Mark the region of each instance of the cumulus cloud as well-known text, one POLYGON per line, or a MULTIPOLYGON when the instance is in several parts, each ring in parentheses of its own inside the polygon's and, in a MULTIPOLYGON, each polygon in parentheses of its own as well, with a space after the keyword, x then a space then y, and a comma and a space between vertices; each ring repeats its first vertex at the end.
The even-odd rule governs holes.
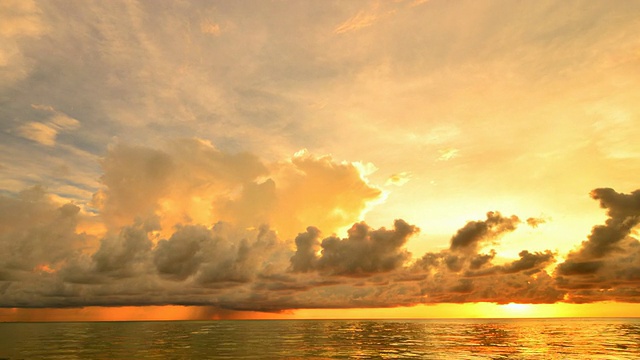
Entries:
POLYGON ((164 239, 158 242, 154 255, 154 263, 159 274, 163 277, 174 280, 184 280, 198 271, 199 267, 203 260, 203 256, 202 252, 203 244, 210 241, 210 231, 202 226, 188 226, 180 229, 173 234, 170 239, 164 239))
POLYGON ((134 276, 145 270, 140 268, 141 264, 151 250, 153 244, 149 237, 150 232, 157 229, 157 224, 151 223, 152 224, 139 222, 133 225, 125 227, 115 236, 108 236, 102 239, 100 248, 93 254, 92 258, 95 265, 95 272, 118 278, 134 276))
MULTIPOLYGON (((17 243, 9 240, 33 226, 28 222, 5 219, 1 245, 8 254, 23 254, 20 258, 4 258, 0 268, 3 284, 1 306, 52 307, 145 305, 208 305, 234 310, 280 311, 285 309, 319 307, 394 306, 443 301, 511 301, 495 288, 495 294, 480 293, 490 278, 469 272, 496 269, 495 273, 515 283, 508 293, 518 294, 516 288, 532 278, 548 259, 537 253, 521 252, 521 259, 505 265, 491 265, 495 253, 482 255, 447 250, 443 253, 426 253, 420 264, 414 263, 405 247, 407 240, 418 232, 418 227, 397 219, 392 229, 375 229, 363 222, 354 223, 345 239, 334 235, 323 238, 319 229, 312 226, 295 238, 295 250, 291 240, 281 238, 268 226, 245 228, 229 222, 218 222, 212 225, 186 223, 161 232, 162 212, 155 209, 148 217, 139 216, 122 226, 109 225, 101 239, 77 233, 78 216, 83 216, 77 206, 71 204, 55 205, 41 188, 32 188, 16 198, 3 198, 1 203, 24 210, 22 217, 34 219, 32 212, 41 213, 43 228, 34 233, 28 233, 17 243), (465 272, 451 272, 446 264, 446 257, 454 253, 461 257, 465 272)), ((128 155, 122 159, 134 158, 136 166, 126 161, 121 164, 124 169, 145 168, 146 174, 157 174, 158 164, 170 164, 159 152, 128 147, 118 149, 128 155), (138 152, 140 157, 131 156, 130 152, 138 152)), ((485 223, 492 224, 483 236, 488 236, 510 220, 490 212, 485 223)), ((541 301, 546 298, 528 284, 529 295, 520 295, 521 301, 541 301)), ((156 184, 159 176, 140 177, 138 181, 156 184)), ((117 182, 104 190, 109 195, 124 183, 117 182)), ((146 205, 139 208, 142 214, 148 214, 146 205)))
POLYGON ((159 150, 133 146, 119 145, 110 149, 102 164, 104 172, 101 182, 106 186, 94 195, 94 204, 108 223, 114 222, 115 226, 130 223, 138 217, 145 218, 152 216, 159 207, 159 201, 170 189, 169 185, 172 176, 175 172, 175 165, 169 155, 159 150))
MULTIPOLYGON (((360 219, 371 203, 378 201, 382 198, 382 191, 377 187, 369 183, 364 177, 362 166, 347 162, 337 162, 329 156, 316 156, 304 151, 296 154, 289 161, 273 164, 274 174, 272 178, 275 183, 275 207, 269 212, 267 221, 286 237, 293 236, 311 224, 328 232, 334 232, 360 219)), ((253 204, 260 200, 260 197, 249 197, 245 191, 239 200, 253 204)))
MULTIPOLYGON (((258 296, 260 289, 277 289, 292 265, 298 273, 306 260, 293 261, 289 235, 302 223, 320 223, 330 232, 360 218, 369 201, 377 199, 381 192, 366 181, 358 166, 345 162, 336 162, 328 156, 316 157, 306 152, 298 154, 287 161, 265 164, 255 156, 247 153, 230 154, 220 151, 207 142, 195 138, 172 142, 163 150, 120 144, 112 146, 101 163, 104 173, 101 179, 104 187, 95 194, 92 204, 98 215, 90 215, 74 204, 57 204, 39 187, 26 190, 15 197, 0 198, 3 225, 0 246, 9 255, 0 264, 0 272, 6 297, 1 306, 55 306, 177 304, 235 304, 237 300, 258 296), (79 220, 89 223, 102 222, 102 230, 89 235, 79 232, 79 220)), ((383 250, 399 247, 406 241, 405 229, 400 226, 397 240, 395 231, 373 230, 362 253, 375 252, 381 263, 373 262, 360 271, 385 271, 399 265, 409 256, 403 252, 385 254, 383 250)), ((325 269, 340 265, 323 261, 318 268, 325 269)), ((299 288, 311 285, 296 282, 282 287, 299 288)), ((305 242, 299 240, 301 252, 305 242)))
POLYGON ((328 156, 317 157, 305 152, 298 154, 287 161, 266 164, 250 153, 231 154, 220 151, 207 142, 195 139, 187 139, 173 142, 166 149, 158 150, 139 146, 117 145, 111 148, 102 163, 104 170, 102 180, 105 185, 94 197, 94 203, 110 225, 118 227, 131 222, 137 217, 145 218, 159 214, 162 231, 170 229, 177 224, 211 224, 218 221, 224 221, 248 227, 269 224, 285 237, 293 237, 300 230, 311 224, 332 232, 359 219, 370 202, 380 199, 381 191, 364 180, 360 170, 352 163, 338 163, 328 156))
POLYGON ((85 244, 86 240, 82 234, 77 234, 75 230, 79 220, 79 214, 80 208, 70 203, 66 204, 56 204, 41 186, 34 186, 21 192, 15 197, 0 195, 0 249, 4 255, 0 261, 0 272, 7 278, 19 277, 45 264, 49 270, 58 268, 63 265, 70 255, 82 249, 85 244))
POLYGON ((315 227, 308 227, 305 233, 301 233, 295 238, 296 252, 291 258, 291 267, 294 272, 306 272, 316 269, 318 257, 317 253, 320 247, 320 230, 315 227))
POLYGON ((295 254, 291 259, 293 271, 308 271, 314 269, 329 275, 356 276, 367 276, 382 272, 388 272, 399 268, 411 257, 404 247, 409 237, 418 232, 418 228, 401 220, 395 220, 393 231, 382 228, 375 230, 363 222, 354 224, 348 232, 348 237, 343 239, 333 236, 323 239, 319 245, 321 249, 319 257, 317 254, 319 229, 311 227, 306 232, 299 234, 295 241, 298 246, 295 254))
POLYGON ((437 253, 429 252, 418 258, 410 269, 413 275, 423 274, 423 279, 418 280, 424 297, 421 302, 428 303, 451 302, 455 303, 474 302, 483 302, 506 303, 512 302, 535 303, 552 303, 562 299, 566 291, 555 288, 554 280, 544 269, 555 262, 555 256, 551 251, 533 252, 522 250, 518 259, 495 264, 497 253, 493 248, 481 253, 483 248, 495 244, 497 239, 516 230, 521 221, 514 215, 506 217, 497 212, 488 212, 486 220, 469 221, 453 235, 450 241, 450 248, 437 253))

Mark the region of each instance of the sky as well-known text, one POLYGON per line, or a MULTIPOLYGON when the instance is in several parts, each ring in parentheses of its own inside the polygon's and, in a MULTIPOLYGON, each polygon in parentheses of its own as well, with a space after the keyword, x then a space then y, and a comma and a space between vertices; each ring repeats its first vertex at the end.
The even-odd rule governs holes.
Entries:
POLYGON ((252 318, 613 316, 640 316, 640 125, 640 1, 495 1, 491 0, 301 1, 45 1, 11 0, 0 3, 0 254, 0 321, 252 318))

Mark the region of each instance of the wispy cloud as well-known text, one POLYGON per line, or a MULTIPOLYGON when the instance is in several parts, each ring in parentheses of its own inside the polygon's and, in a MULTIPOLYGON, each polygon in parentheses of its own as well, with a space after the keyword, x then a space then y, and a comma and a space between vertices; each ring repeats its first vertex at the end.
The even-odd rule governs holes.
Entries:
POLYGON ((442 161, 446 161, 450 160, 459 156, 459 149, 451 148, 446 148, 448 149, 444 149, 438 150, 438 151, 440 155, 437 159, 437 160, 442 161))
POLYGON ((401 186, 409 182, 412 177, 412 176, 411 172, 401 172, 392 175, 386 180, 385 185, 390 185, 401 186))
POLYGON ((369 13, 362 11, 357 14, 343 23, 337 26, 334 30, 335 34, 340 34, 361 29, 370 26, 374 23, 379 19, 379 14, 369 13))
POLYGON ((34 121, 21 125, 17 128, 17 132, 20 136, 47 146, 54 146, 56 143, 56 139, 59 133, 71 131, 77 129, 80 125, 79 121, 63 113, 56 110, 52 106, 36 105, 31 105, 35 109, 45 111, 51 113, 47 121, 43 122, 34 121))
POLYGON ((369 10, 362 10, 339 25, 334 29, 334 34, 341 34, 345 33, 359 30, 370 26, 377 22, 386 16, 394 12, 394 10, 385 10, 380 7, 378 3, 369 10))

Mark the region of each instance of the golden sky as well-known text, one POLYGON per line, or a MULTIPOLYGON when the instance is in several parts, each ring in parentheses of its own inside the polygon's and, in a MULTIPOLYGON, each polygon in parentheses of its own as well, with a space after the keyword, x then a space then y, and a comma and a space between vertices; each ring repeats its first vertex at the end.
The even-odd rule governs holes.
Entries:
POLYGON ((0 309, 0 320, 101 320, 218 318, 640 316, 640 183, 640 3, 632 1, 491 1, 487 0, 327 1, 9 1, 0 3, 0 309))

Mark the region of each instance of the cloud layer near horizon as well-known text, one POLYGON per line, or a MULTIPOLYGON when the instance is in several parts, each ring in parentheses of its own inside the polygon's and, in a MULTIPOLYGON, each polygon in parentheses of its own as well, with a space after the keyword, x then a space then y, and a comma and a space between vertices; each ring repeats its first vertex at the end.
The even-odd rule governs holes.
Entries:
POLYGON ((265 163, 253 154, 227 154, 196 138, 174 141, 163 150, 121 144, 113 146, 103 161, 103 186, 95 195, 89 212, 74 204, 55 201, 42 187, 31 187, 14 196, 0 195, 0 249, 5 256, 0 260, 0 307, 58 307, 152 305, 205 305, 230 310, 278 311, 302 308, 336 308, 408 306, 417 304, 478 302, 517 303, 591 302, 609 300, 638 302, 640 244, 633 235, 640 218, 640 191, 625 195, 603 187, 590 193, 607 211, 608 218, 604 225, 595 225, 590 236, 558 265, 555 252, 522 250, 516 259, 497 259, 495 248, 506 237, 515 236, 520 225, 539 226, 541 219, 520 220, 516 215, 505 216, 495 210, 487 213, 485 219, 466 222, 451 238, 448 250, 413 255, 406 250, 407 239, 424 230, 398 219, 390 229, 375 229, 360 221, 352 225, 344 239, 335 233, 361 216, 368 203, 379 199, 381 191, 367 183, 357 165, 301 152, 285 162, 265 163))

